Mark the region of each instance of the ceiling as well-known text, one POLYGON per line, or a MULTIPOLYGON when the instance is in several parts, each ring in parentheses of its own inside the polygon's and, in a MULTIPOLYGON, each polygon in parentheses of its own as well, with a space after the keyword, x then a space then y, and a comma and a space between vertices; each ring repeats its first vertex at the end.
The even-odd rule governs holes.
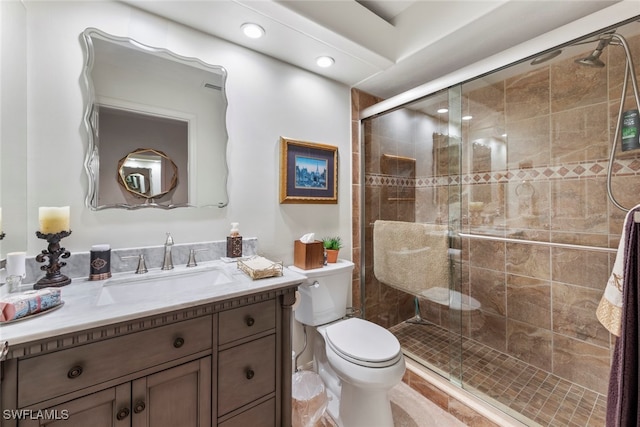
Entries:
POLYGON ((385 0, 298 0, 292 1, 252 0, 121 0, 139 8, 327 77, 383 98, 388 98, 452 72, 614 4, 620 0, 459 0, 385 0), (242 34, 239 27, 246 22, 255 22, 266 30, 266 36, 259 39, 249 39, 242 34), (314 60, 323 54, 335 58, 334 66, 324 69, 318 68, 314 60))

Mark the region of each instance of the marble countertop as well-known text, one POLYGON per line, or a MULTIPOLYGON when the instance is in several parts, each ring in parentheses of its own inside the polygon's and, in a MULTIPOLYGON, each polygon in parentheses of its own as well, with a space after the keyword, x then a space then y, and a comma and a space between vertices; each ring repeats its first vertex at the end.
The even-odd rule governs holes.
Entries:
POLYGON ((300 284, 306 277, 284 267, 283 276, 253 280, 246 274, 238 269, 235 262, 209 261, 191 269, 184 267, 177 267, 171 271, 151 270, 142 276, 129 273, 115 275, 110 279, 99 281, 90 281, 86 279, 74 279, 71 284, 61 288, 64 305, 46 313, 14 322, 0 324, 0 341, 8 341, 9 347, 130 320, 263 292, 300 284), (201 276, 201 280, 197 280, 197 275, 218 269, 219 276, 215 279, 210 276, 201 276), (188 283, 183 280, 187 277, 191 277, 188 283))

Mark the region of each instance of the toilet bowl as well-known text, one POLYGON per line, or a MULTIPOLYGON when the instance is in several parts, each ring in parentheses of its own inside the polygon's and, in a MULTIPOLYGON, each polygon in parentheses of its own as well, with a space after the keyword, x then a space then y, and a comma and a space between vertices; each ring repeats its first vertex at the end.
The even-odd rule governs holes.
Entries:
POLYGON ((345 318, 347 306, 347 297, 351 287, 351 274, 353 263, 343 260, 319 269, 305 270, 290 268, 307 277, 307 281, 299 287, 300 303, 295 312, 296 319, 308 328, 314 327, 314 369, 323 380, 330 398, 328 412, 340 427, 393 427, 393 422, 388 391, 402 380, 405 370, 405 363, 398 339, 383 327, 359 318, 345 318))
POLYGON ((390 389, 401 381, 405 371, 405 363, 398 340, 387 330, 373 323, 357 318, 351 318, 318 328, 320 335, 324 338, 325 350, 328 363, 340 380, 341 386, 337 418, 345 427, 374 426, 393 426, 390 402, 387 394, 390 389))

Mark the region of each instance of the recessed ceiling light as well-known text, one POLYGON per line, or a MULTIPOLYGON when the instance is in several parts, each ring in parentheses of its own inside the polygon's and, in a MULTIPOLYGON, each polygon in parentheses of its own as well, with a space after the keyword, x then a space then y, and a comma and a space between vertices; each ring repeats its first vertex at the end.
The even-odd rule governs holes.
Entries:
POLYGON ((260 25, 253 23, 245 23, 243 24, 242 24, 241 28, 243 32, 247 37, 255 39, 260 38, 265 35, 265 30, 260 25))
POLYGON ((447 113, 449 110, 446 108, 439 108, 437 111, 437 113, 444 114, 442 113, 447 113))
POLYGON ((463 120, 467 121, 472 119, 473 117, 470 115, 465 115, 467 116, 462 116, 462 120, 463 120))
POLYGON ((332 66, 335 62, 335 61, 332 57, 326 56, 321 56, 317 58, 316 57, 316 62, 319 67, 326 68, 332 66))

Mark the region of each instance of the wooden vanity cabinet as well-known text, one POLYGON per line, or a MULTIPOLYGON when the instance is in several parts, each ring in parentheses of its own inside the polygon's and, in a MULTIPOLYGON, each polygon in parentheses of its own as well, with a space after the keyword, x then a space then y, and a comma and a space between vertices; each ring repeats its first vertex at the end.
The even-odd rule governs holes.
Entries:
POLYGON ((155 374, 77 398, 67 402, 41 410, 47 412, 48 416, 40 416, 37 409, 24 420, 19 422, 19 426, 32 427, 46 426, 51 427, 122 427, 126 426, 139 427, 205 427, 211 425, 210 393, 211 389, 211 356, 159 372, 155 374))
POLYGON ((290 334, 291 306, 295 300, 295 287, 282 289, 83 331, 17 347, 10 346, 9 358, 2 362, 2 369, 0 426, 5 427, 184 427, 235 426, 270 427, 289 426, 291 413, 291 339, 290 334), (16 412, 22 415, 20 421, 15 417, 16 412))
POLYGON ((217 315, 206 315, 117 337, 17 360, 17 407, 22 410, 22 419, 17 424, 22 427, 49 426, 69 427, 82 426, 112 426, 125 427, 166 426, 207 427, 211 425, 211 355, 215 337, 212 333, 217 326, 217 315), (178 424, 174 423, 176 417, 182 418, 178 424))

